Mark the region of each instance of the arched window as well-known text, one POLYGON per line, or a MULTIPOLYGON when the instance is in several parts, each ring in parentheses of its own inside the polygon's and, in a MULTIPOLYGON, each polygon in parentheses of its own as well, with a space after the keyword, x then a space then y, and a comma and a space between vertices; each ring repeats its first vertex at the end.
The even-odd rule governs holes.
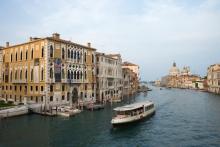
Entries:
POLYGON ((17 69, 15 72, 15 80, 17 80, 17 69))
POLYGON ((54 46, 50 45, 50 57, 53 57, 53 47, 54 46))
POLYGON ((80 74, 80 78, 81 80, 83 76, 83 72, 81 70, 80 74))
POLYGON ((67 76, 69 80, 70 78, 70 71, 68 69, 68 75, 67 76))
POLYGON ((22 60, 22 50, 20 53, 20 60, 22 60))
POLYGON ((53 70, 54 69, 50 68, 50 77, 52 80, 53 76, 53 70))
POLYGON ((26 50, 26 61, 28 58, 28 50, 26 50))
POLYGON ((16 62, 17 60, 17 51, 16 53, 16 62))
POLYGON ((42 46, 41 52, 41 56, 44 57, 44 46, 42 46))
POLYGON ((71 71, 71 79, 73 79, 73 71, 71 71))
POLYGON ((12 70, 10 73, 10 80, 12 83, 12 70))
POLYGON ((94 63, 94 55, 92 53, 92 63, 94 63))
POLYGON ((85 51, 84 56, 84 61, 86 64, 87 60, 87 55, 85 51))
POLYGON ((31 59, 33 59, 33 48, 31 51, 31 59))
POLYGON ((41 72, 41 79, 43 82, 44 78, 44 69, 42 67, 41 72))
POLYGON ((80 54, 81 53, 77 52, 77 57, 78 61, 80 58, 80 54))
POLYGON ((77 79, 79 79, 80 75, 79 70, 77 73, 77 79))
POLYGON ((11 53, 11 63, 13 59, 13 55, 11 53))
POLYGON ((71 50, 71 59, 73 59, 73 50, 71 50))
POLYGON ((66 78, 65 77, 65 73, 63 68, 62 70, 62 79, 66 78))
POLYGON ((84 78, 87 79, 87 72, 85 70, 84 74, 84 78))
POLYGON ((70 58, 70 50, 68 48, 68 58, 70 58))
POLYGON ((74 51, 74 59, 76 59, 77 53, 78 52, 74 51))
POLYGON ((62 59, 65 59, 65 51, 63 47, 62 50, 62 59))
POLYGON ((33 70, 33 69, 31 69, 31 81, 33 81, 33 75, 34 77, 33 73, 34 75, 33 70))
POLYGON ((77 77, 76 78, 77 74, 75 70, 74 73, 74 79, 78 78, 77 77))
POLYGON ((20 70, 20 80, 22 80, 22 70, 20 70))
POLYGON ((25 74, 25 78, 27 81, 27 70, 26 68, 25 74))

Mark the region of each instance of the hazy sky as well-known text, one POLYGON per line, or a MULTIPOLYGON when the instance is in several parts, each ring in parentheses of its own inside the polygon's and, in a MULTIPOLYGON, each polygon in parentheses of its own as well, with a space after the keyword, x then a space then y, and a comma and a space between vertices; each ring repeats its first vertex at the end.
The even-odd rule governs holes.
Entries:
POLYGON ((30 36, 37 37, 42 37, 49 36, 54 32, 60 33, 62 38, 78 43, 85 44, 90 41, 93 47, 97 48, 99 52, 114 53, 121 53, 123 59, 136 63, 140 65, 142 79, 149 80, 159 79, 161 76, 166 75, 173 61, 176 61, 177 65, 182 68, 185 65, 190 66, 192 73, 206 75, 207 67, 211 64, 220 63, 220 0, 9 0, 1 0, 0 5, 0 45, 5 45, 6 40, 12 44, 21 43, 27 41, 30 36))

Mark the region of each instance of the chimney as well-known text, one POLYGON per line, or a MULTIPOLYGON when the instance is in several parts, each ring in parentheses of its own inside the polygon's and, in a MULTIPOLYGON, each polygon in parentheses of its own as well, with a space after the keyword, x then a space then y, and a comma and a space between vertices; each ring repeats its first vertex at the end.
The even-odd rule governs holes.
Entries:
POLYGON ((29 41, 33 41, 33 38, 31 37, 30 36, 29 41))
POLYGON ((52 37, 56 39, 60 39, 60 34, 56 33, 54 33, 53 32, 52 37))
POLYGON ((90 49, 91 47, 91 43, 89 42, 88 41, 87 45, 90 49))
POLYGON ((6 42, 6 47, 9 47, 9 42, 6 42))

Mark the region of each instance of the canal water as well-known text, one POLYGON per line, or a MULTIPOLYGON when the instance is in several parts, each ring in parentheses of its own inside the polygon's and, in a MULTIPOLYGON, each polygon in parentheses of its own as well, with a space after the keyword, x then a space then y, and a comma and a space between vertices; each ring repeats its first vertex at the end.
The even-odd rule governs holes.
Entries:
POLYGON ((146 146, 152 147, 165 146, 173 147, 171 146, 198 146, 202 147, 213 146, 220 146, 220 96, 218 95, 190 90, 170 89, 165 89, 161 90, 155 86, 152 91, 147 94, 141 94, 126 101, 120 104, 108 105, 104 110, 91 112, 89 111, 85 111, 78 115, 70 118, 56 117, 48 117, 37 115, 29 115, 0 120, 0 147, 11 147, 15 146, 22 147, 26 146, 29 147, 52 146, 57 147, 61 146, 65 147, 80 146, 103 146, 123 147, 146 146), (110 123, 113 113, 112 109, 125 103, 136 101, 142 101, 145 100, 153 100, 157 108, 155 115, 149 119, 127 126, 120 128, 112 128, 110 123))

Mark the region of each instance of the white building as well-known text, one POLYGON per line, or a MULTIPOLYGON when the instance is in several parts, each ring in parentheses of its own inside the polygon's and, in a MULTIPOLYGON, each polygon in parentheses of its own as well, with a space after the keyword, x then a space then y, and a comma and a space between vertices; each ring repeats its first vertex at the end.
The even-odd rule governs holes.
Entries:
POLYGON ((120 101, 122 97, 122 71, 121 64, 122 62, 121 57, 119 54, 115 55, 107 55, 103 53, 96 53, 97 69, 96 71, 97 75, 97 101, 101 102, 114 101, 120 101))

